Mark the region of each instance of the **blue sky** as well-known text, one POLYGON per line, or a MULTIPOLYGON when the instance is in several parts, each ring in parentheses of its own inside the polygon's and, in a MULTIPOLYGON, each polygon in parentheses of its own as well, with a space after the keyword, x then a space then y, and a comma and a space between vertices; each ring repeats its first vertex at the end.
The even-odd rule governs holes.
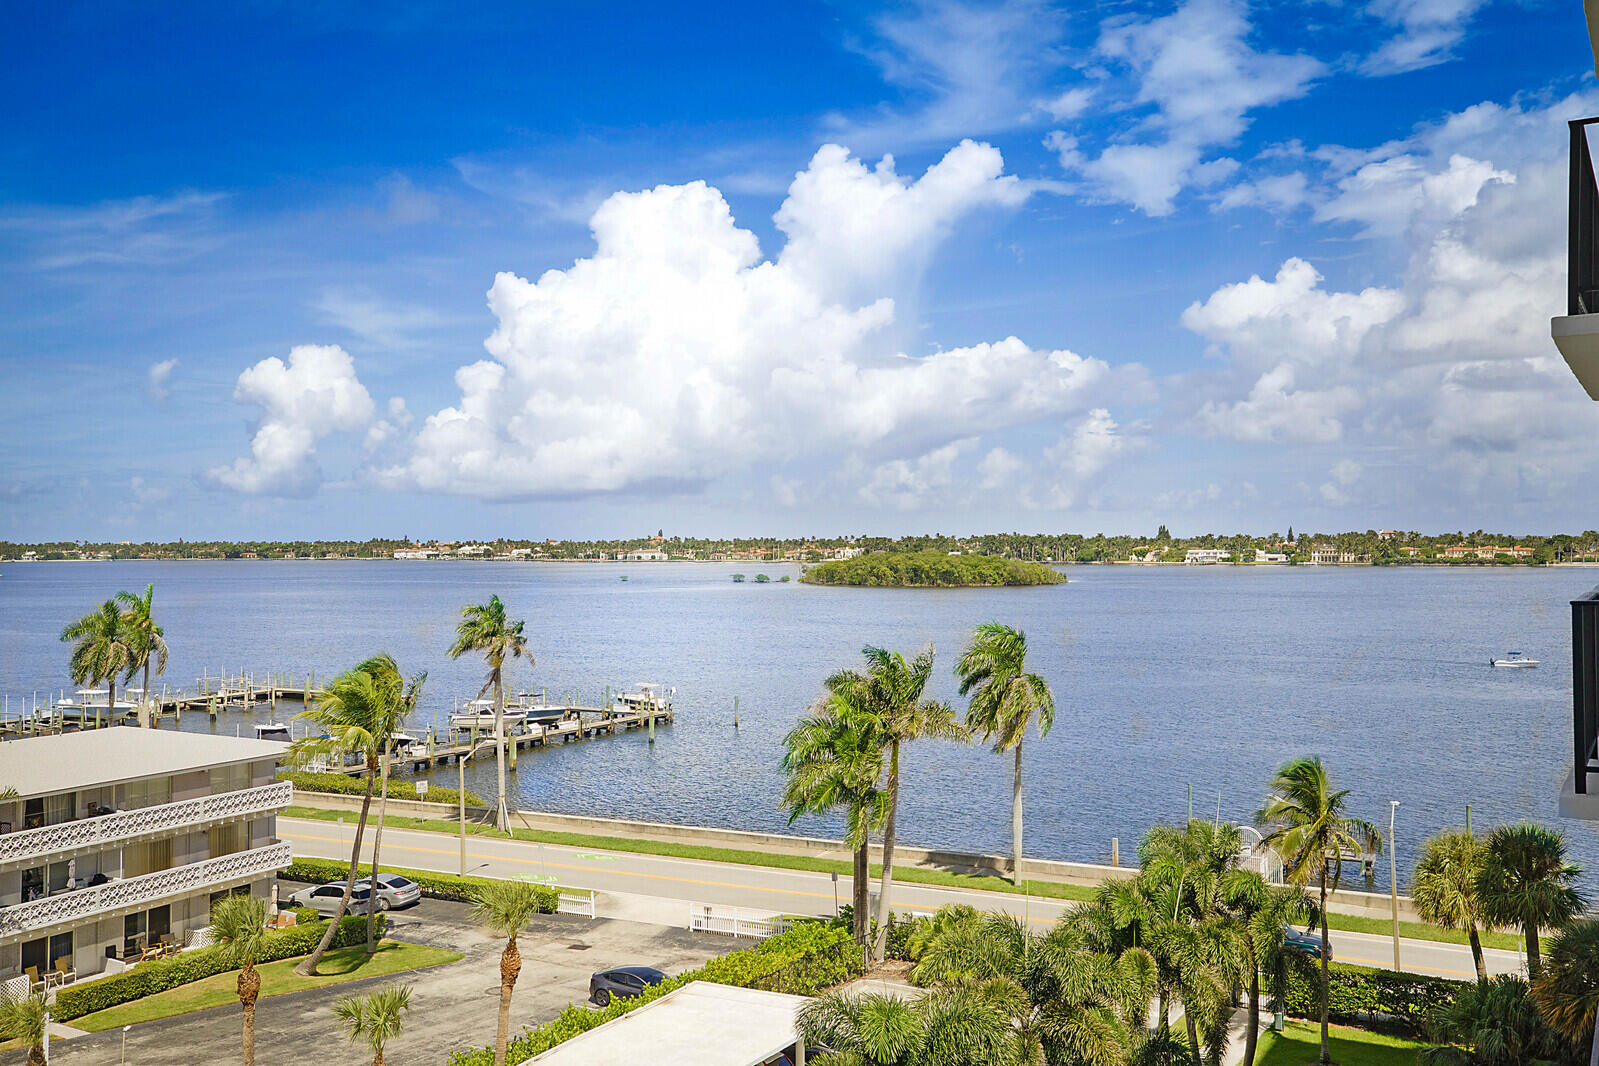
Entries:
POLYGON ((621 536, 662 527, 686 534, 1059 530, 1510 529, 1592 528, 1595 415, 1547 340, 1547 319, 1564 305, 1564 121, 1599 109, 1581 18, 1551 3, 1412 0, 1273 6, 1187 0, 1178 4, 546 5, 491 16, 418 3, 375 18, 347 5, 67 5, 12 14, 0 77, 0 360, 0 536, 8 539, 409 536, 621 536))

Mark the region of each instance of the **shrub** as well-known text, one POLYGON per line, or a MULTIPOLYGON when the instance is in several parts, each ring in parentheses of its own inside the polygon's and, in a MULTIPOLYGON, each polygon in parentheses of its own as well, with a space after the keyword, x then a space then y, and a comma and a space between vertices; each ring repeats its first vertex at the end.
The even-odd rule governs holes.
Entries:
MULTIPOLYGON (((847 932, 822 921, 805 921, 750 948, 712 959, 701 969, 684 973, 645 990, 639 997, 613 1000, 607 1007, 593 1011, 580 1004, 569 1005, 551 1022, 527 1030, 510 1041, 507 1062, 519 1063, 696 980, 809 995, 858 975, 862 967, 860 951, 847 932)), ((493 1050, 486 1047, 457 1050, 450 1054, 447 1066, 492 1066, 493 1050)))
MULTIPOLYGON (((1329 975, 1329 1016, 1332 1021, 1386 1029, 1408 1035, 1425 1036, 1432 1012, 1449 1005, 1469 983, 1394 971, 1332 964, 1329 975)), ((1287 1014, 1319 1021, 1319 965, 1308 959, 1300 959, 1291 968, 1285 1001, 1287 1014)))
MULTIPOLYGON (((471 903, 475 897, 476 889, 489 879, 390 866, 385 864, 380 868, 385 872, 399 874, 417 883, 423 895, 431 898, 471 903)), ((336 860, 298 858, 279 875, 281 879, 318 884, 346 879, 349 870, 348 863, 336 860)), ((535 891, 541 913, 555 913, 559 903, 559 889, 537 884, 535 891)), ((371 864, 363 864, 359 869, 360 876, 371 874, 371 864)))
MULTIPOLYGON (((57 993, 52 1015, 56 1020, 65 1021, 235 969, 225 952, 214 947, 184 952, 172 958, 143 962, 120 974, 68 986, 57 993)), ((266 933, 255 961, 260 964, 308 954, 316 945, 326 928, 326 922, 318 921, 266 933)), ((365 943, 366 921, 364 917, 348 916, 342 920, 330 946, 336 948, 365 943)), ((379 916, 380 935, 387 920, 379 916)))
MULTIPOLYGON (((339 773, 286 770, 277 773, 278 779, 290 781, 297 791, 363 796, 367 787, 364 778, 339 773)), ((414 782, 391 779, 388 784, 389 798, 399 800, 420 800, 414 782)), ((427 796, 427 802, 459 804, 459 790, 430 784, 427 796)), ((483 807, 488 806, 480 795, 468 790, 465 797, 468 806, 483 807)))

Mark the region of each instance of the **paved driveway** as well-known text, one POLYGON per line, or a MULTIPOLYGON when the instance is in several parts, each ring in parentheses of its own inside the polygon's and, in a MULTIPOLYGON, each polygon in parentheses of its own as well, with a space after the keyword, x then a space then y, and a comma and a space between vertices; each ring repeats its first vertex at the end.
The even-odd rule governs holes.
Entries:
MULTIPOLYGON (((415 987, 404 1033, 390 1045, 390 1062, 441 1066, 450 1049, 490 1043, 494 1037, 498 1002, 498 957, 504 942, 491 939, 473 924, 466 905, 425 900, 416 908, 391 914, 394 938, 448 948, 464 953, 462 961, 412 974, 415 987)), ((722 938, 640 923, 557 915, 537 918, 529 934, 518 939, 524 963, 512 1007, 512 1033, 553 1018, 567 1003, 586 999, 589 975, 596 970, 627 963, 652 965, 674 974, 735 947, 722 938)), ((256 1056, 259 1066, 366 1066, 372 1056, 348 1042, 330 1007, 337 997, 378 986, 394 978, 386 977, 263 999, 258 1004, 256 1056)), ((238 1060, 239 1008, 234 1005, 135 1026, 126 1037, 128 1066, 188 1066, 238 1060)), ((53 1043, 52 1062, 67 1066, 118 1066, 120 1062, 120 1030, 53 1043)), ((5 1062, 23 1062, 25 1055, 12 1054, 5 1062)))

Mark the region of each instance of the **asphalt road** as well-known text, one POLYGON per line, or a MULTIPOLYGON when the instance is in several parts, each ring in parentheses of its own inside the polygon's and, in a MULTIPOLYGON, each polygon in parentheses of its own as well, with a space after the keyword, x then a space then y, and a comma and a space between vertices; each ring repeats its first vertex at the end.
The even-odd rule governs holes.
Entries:
MULTIPOLYGON (((601 894, 600 914, 623 914, 628 897, 658 897, 780 913, 828 915, 851 897, 851 877, 840 873, 836 884, 830 874, 468 836, 467 872, 506 877, 532 877, 601 894)), ((982 910, 1016 915, 1038 926, 1053 924, 1070 901, 913 884, 895 883, 893 901, 895 910, 930 913, 949 903, 966 903, 982 910)), ((455 838, 440 833, 391 829, 384 830, 383 853, 395 865, 446 872, 459 872, 459 846, 455 838)), ((277 830, 299 856, 348 859, 355 824, 280 817, 277 830)), ((1401 964, 1405 971, 1463 979, 1476 975, 1468 947, 1401 938, 1401 964)), ((1392 968, 1392 938, 1333 929, 1331 936, 1335 961, 1392 968)), ((1516 972, 1524 968, 1517 952, 1489 949, 1484 953, 1490 973, 1516 972)), ((363 861, 371 857, 365 841, 363 861)))

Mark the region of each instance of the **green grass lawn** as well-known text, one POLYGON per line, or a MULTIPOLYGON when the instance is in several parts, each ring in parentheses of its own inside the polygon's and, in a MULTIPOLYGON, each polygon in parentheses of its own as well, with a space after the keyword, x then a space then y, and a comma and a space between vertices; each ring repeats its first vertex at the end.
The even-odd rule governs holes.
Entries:
MULTIPOLYGON (((850 861, 760 852, 730 848, 584 834, 514 829, 509 835, 486 825, 468 824, 468 834, 602 850, 637 853, 747 865, 843 874, 851 873, 850 861)), ((1025 890, 998 876, 969 875, 902 865, 895 867, 894 880, 909 883, 1017 894, 1025 890)), ((1096 888, 1045 881, 1026 881, 1025 892, 1033 896, 1071 900, 1091 900, 1096 888)), ((1329 928, 1382 935, 1391 934, 1391 920, 1334 913, 1329 915, 1329 928)), ((1467 944, 1465 933, 1419 922, 1400 922, 1400 932, 1403 937, 1449 943, 1467 944)), ((454 821, 391 816, 384 821, 388 827, 458 834, 460 824, 454 821)), ((295 805, 283 812, 290 816, 335 821, 339 819, 353 820, 350 812, 295 805)), ((1514 950, 1520 945, 1517 935, 1502 933, 1482 933, 1483 946, 1514 950)), ((880 876, 881 865, 872 866, 872 877, 880 876)))
MULTIPOLYGON (((1338 1066, 1415 1066, 1418 1050, 1429 1045, 1414 1041, 1341 1026, 1332 1026, 1330 1030, 1330 1050, 1333 1061, 1338 1066)), ((1319 1025, 1289 1020, 1283 1033, 1263 1033, 1257 1051, 1256 1066, 1304 1066, 1319 1061, 1320 1037, 1319 1025)))
MULTIPOLYGON (((259 967, 262 998, 367 978, 406 972, 456 961, 464 957, 459 953, 443 949, 383 940, 374 956, 366 957, 364 944, 330 951, 323 956, 317 977, 302 977, 292 972, 303 957, 277 961, 259 967)), ((76 1028, 96 1032, 214 1007, 237 1003, 237 971, 220 974, 84 1016, 67 1023, 76 1028)))

